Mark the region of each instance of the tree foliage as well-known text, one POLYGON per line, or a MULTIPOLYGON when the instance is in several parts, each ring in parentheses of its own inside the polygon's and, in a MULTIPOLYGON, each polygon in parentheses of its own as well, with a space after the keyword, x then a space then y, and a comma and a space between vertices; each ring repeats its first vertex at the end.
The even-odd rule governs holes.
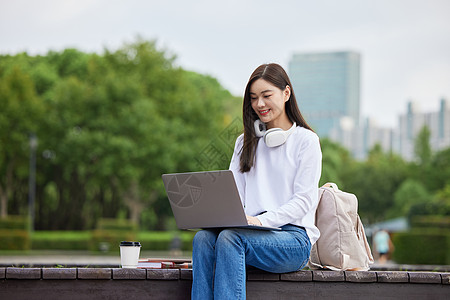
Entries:
MULTIPOLYGON (((176 66, 174 57, 159 49, 154 41, 138 39, 115 50, 106 49, 103 54, 87 53, 74 49, 49 52, 45 55, 31 56, 25 53, 0 56, 0 216, 8 214, 28 214, 29 135, 34 133, 38 136, 36 191, 36 229, 92 229, 99 218, 129 218, 145 229, 163 229, 172 224, 170 208, 162 185, 161 174, 165 173, 228 168, 236 137, 242 131, 241 112, 241 99, 232 96, 212 77, 185 70, 176 66)), ((417 160, 408 163, 394 153, 384 153, 380 146, 374 146, 365 161, 355 161, 345 148, 326 139, 322 139, 323 165, 321 184, 329 181, 337 183, 341 189, 356 194, 359 200, 359 212, 365 222, 371 223, 390 217, 415 214, 426 211, 432 214, 447 214, 449 205, 450 148, 433 154, 429 143, 430 131, 424 128, 416 139, 415 152, 417 160)))
POLYGON ((420 166, 427 166, 430 162, 432 154, 432 152, 430 144, 430 138, 431 134, 430 130, 427 126, 423 126, 416 138, 414 145, 414 152, 416 159, 418 162, 420 166))
POLYGON ((331 141, 331 140, 325 138, 321 140, 322 158, 322 173, 320 183, 322 185, 328 182, 333 182, 337 184, 341 189, 345 189, 348 182, 345 177, 348 177, 348 173, 354 169, 356 163, 351 157, 349 151, 344 148, 340 145, 331 141))
POLYGON ((379 145, 375 145, 370 151, 366 162, 359 162, 354 170, 347 179, 349 182, 349 191, 353 192, 357 195, 359 202, 359 208, 362 217, 371 223, 385 219, 387 213, 393 205, 394 201, 394 193, 407 176, 407 165, 403 159, 396 155, 391 153, 384 153, 379 145))
POLYGON ((423 184, 413 179, 406 179, 398 188, 394 195, 394 204, 391 210, 390 214, 394 217, 398 215, 406 216, 414 205, 423 204, 428 202, 431 203, 432 197, 423 184))
MULTIPOLYGON (((341 189, 355 194, 359 201, 359 212, 365 223, 372 223, 395 217, 425 214, 443 215, 448 214, 449 201, 447 196, 448 182, 450 175, 450 149, 445 149, 435 154, 431 153, 428 165, 423 165, 418 161, 408 162, 393 153, 384 153, 379 145, 375 145, 370 151, 366 161, 356 161, 350 157, 346 150, 326 140, 322 140, 323 162, 321 185, 327 181, 336 182, 341 189)), ((418 137, 416 143, 419 147, 420 142, 429 143, 427 139, 418 137)))
MULTIPOLYGON (((43 56, 29 56, 25 54, 0 57, 0 142, 0 198, 5 201, 2 213, 23 214, 26 210, 29 147, 27 143, 29 133, 35 132, 39 138, 37 168, 36 229, 81 229, 92 228, 100 217, 127 217, 139 223, 141 214, 145 211, 146 221, 152 215, 154 227, 163 222, 169 211, 160 177, 162 173, 200 170, 196 159, 214 134, 224 129, 224 107, 235 99, 213 78, 184 70, 174 65, 174 58, 157 49, 156 43, 139 39, 133 43, 127 44, 115 51, 106 50, 102 55, 81 52, 75 49, 67 49, 61 52, 50 52, 43 56)), ((228 163, 222 162, 221 168, 226 168, 228 163)))

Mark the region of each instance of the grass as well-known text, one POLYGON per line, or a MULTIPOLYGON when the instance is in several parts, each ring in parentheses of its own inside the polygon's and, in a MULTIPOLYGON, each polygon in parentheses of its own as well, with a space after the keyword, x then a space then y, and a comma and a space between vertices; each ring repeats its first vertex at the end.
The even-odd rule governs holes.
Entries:
POLYGON ((188 239, 193 237, 194 233, 195 232, 187 231, 160 231, 141 231, 143 232, 138 232, 137 237, 138 240, 147 240, 156 239, 154 240, 161 239, 170 239, 177 235, 178 235, 183 239, 188 239))
MULTIPOLYGON (((91 236, 91 231, 34 231, 32 235, 32 239, 51 239, 74 240, 80 240, 89 239, 91 236)), ((141 231, 137 233, 137 239, 164 239, 168 238, 169 239, 178 234, 181 238, 188 238, 193 236, 195 232, 187 231, 141 231)))
POLYGON ((32 235, 32 239, 38 239, 47 240, 51 239, 66 240, 84 240, 89 239, 91 235, 91 231, 34 231, 32 235))
MULTIPOLYGON (((86 231, 34 231, 31 235, 31 249, 27 250, 0 250, 0 255, 14 255, 19 253, 22 255, 30 252, 34 252, 42 250, 59 251, 84 251, 93 250, 92 244, 102 242, 102 237, 93 236, 94 231, 84 230, 86 231)), ((140 241, 144 249, 152 251, 163 251, 171 249, 176 237, 179 239, 178 244, 184 251, 190 251, 193 237, 196 232, 190 231, 139 231, 129 237, 136 241, 140 241)), ((103 242, 109 244, 109 248, 113 249, 112 247, 126 237, 122 236, 105 236, 103 242)), ((103 250, 101 253, 108 250, 103 250)))

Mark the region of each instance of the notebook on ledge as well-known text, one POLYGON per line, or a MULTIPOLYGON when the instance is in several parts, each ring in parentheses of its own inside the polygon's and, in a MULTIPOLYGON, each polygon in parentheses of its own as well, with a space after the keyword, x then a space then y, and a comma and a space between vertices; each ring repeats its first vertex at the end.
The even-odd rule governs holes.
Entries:
POLYGON ((281 228, 250 225, 248 225, 245 214, 232 171, 228 170, 213 171, 167 174, 163 174, 162 179, 178 228, 183 229, 215 228, 236 227, 240 227, 264 230, 279 230, 281 228))

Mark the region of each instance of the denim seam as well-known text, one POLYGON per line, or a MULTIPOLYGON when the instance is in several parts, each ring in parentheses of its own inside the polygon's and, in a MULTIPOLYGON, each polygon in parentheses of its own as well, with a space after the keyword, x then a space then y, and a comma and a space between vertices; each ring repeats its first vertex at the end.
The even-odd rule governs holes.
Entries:
POLYGON ((237 298, 235 299, 241 299, 242 297, 241 293, 242 295, 243 288, 242 283, 246 284, 245 271, 246 273, 245 266, 245 252, 243 248, 246 247, 246 246, 242 240, 242 239, 239 234, 238 236, 241 244, 240 251, 241 249, 239 257, 240 259, 239 269, 240 267, 239 274, 242 274, 244 277, 243 281, 242 278, 239 278, 238 283, 237 294, 237 298))
POLYGON ((241 251, 240 258, 240 270, 239 274, 241 274, 244 276, 244 280, 240 280, 243 278, 240 278, 238 286, 238 295, 237 299, 241 299, 242 298, 242 294, 243 288, 242 283, 243 281, 245 285, 246 280, 245 279, 245 256, 243 251, 241 251))

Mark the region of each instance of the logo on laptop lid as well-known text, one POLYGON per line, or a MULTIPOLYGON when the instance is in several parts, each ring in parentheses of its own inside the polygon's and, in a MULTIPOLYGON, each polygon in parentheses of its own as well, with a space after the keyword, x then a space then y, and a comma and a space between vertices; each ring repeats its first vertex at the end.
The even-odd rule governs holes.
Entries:
POLYGON ((194 206, 199 200, 201 196, 202 192, 202 186, 200 181, 194 176, 190 174, 183 175, 185 176, 172 177, 168 184, 167 189, 168 197, 170 202, 174 205, 181 208, 188 208, 194 206))

